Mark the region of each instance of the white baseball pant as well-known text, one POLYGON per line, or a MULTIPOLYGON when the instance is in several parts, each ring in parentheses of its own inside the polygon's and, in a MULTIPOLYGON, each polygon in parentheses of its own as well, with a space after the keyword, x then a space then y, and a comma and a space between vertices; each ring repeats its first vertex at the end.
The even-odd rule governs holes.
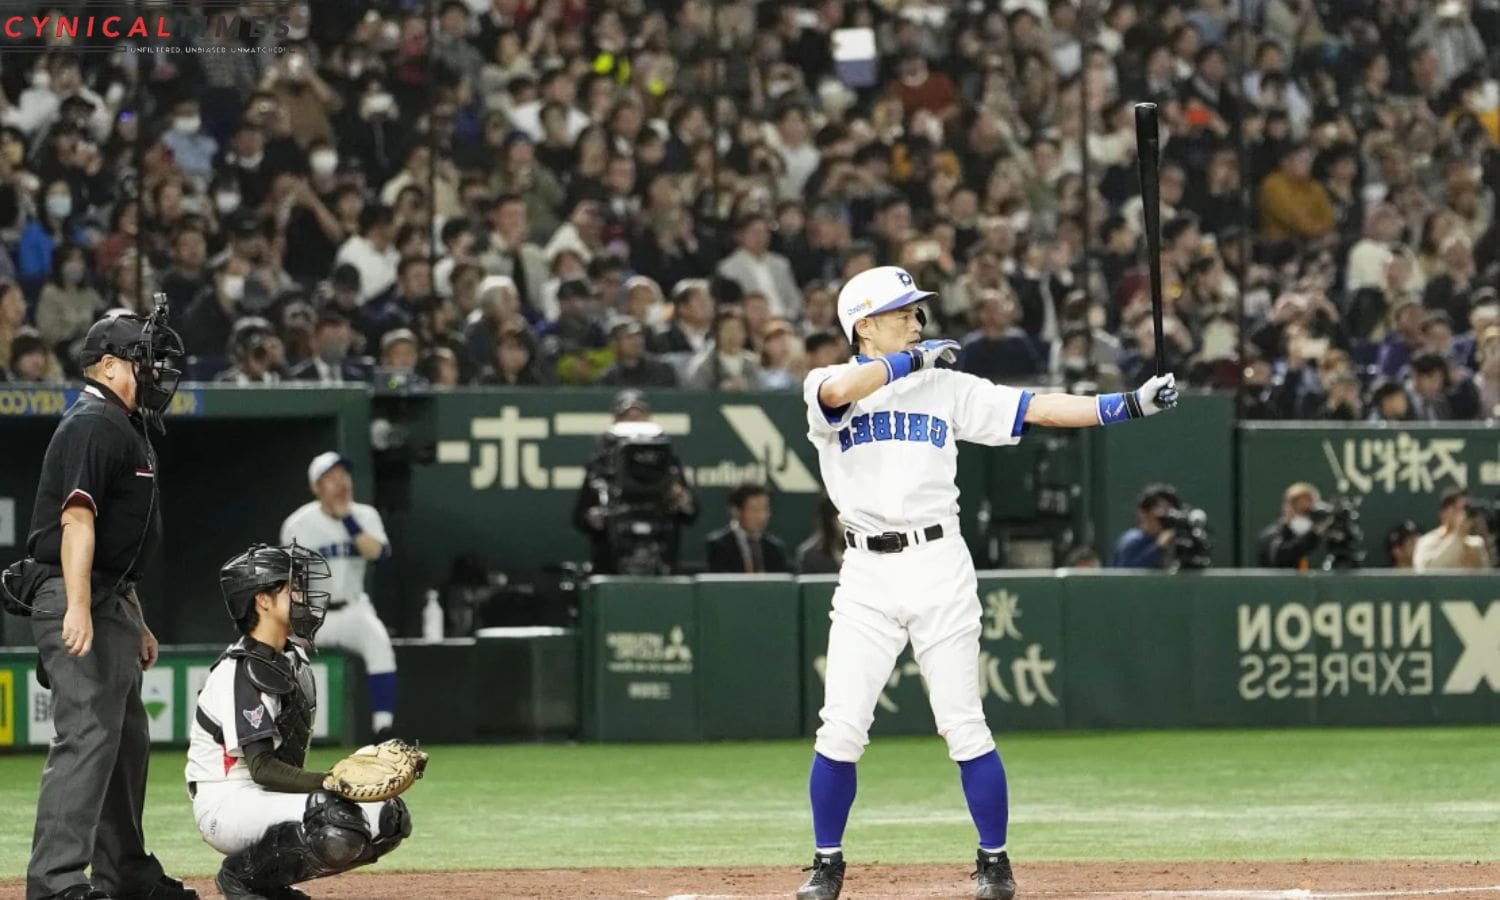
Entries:
POLYGON ((825 678, 825 699, 815 743, 816 752, 836 761, 855 762, 863 755, 880 693, 884 690, 898 656, 910 640, 927 689, 938 733, 946 740, 952 760, 967 761, 996 748, 985 720, 979 687, 979 638, 981 631, 981 607, 972 560, 955 523, 945 524, 945 537, 885 555, 853 547, 846 552, 833 599, 825 678))
POLYGON ((367 675, 377 675, 396 671, 396 664, 394 650, 387 630, 379 618, 367 594, 363 594, 340 609, 328 611, 314 641, 318 647, 347 649, 356 653, 363 659, 367 675))
MULTIPOLYGON (((288 821, 301 822, 308 798, 307 794, 267 791, 247 778, 227 781, 198 783, 193 804, 195 822, 205 842, 221 853, 228 855, 238 852, 256 843, 274 825, 288 821)), ((355 804, 361 808, 372 835, 379 834, 379 819, 383 802, 355 804)))

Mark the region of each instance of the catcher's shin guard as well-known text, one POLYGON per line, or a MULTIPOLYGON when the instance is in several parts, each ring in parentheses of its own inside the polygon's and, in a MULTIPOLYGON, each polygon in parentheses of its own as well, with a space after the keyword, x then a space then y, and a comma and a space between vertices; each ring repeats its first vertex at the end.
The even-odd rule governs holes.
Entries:
POLYGON ((374 848, 365 815, 358 805, 327 791, 318 791, 309 795, 303 819, 303 829, 312 861, 323 870, 309 877, 337 874, 366 862, 374 848))
POLYGON ((398 797, 384 802, 380 811, 378 832, 366 848, 349 868, 370 864, 392 851, 406 838, 410 836, 412 830, 410 816, 406 806, 398 797))
POLYGON ((256 844, 226 858, 215 881, 226 897, 242 900, 283 896, 285 887, 301 882, 341 873, 372 862, 394 849, 411 831, 410 816, 400 799, 388 801, 381 811, 379 833, 372 838, 364 813, 356 804, 324 790, 309 795, 302 822, 283 822, 272 827, 256 844))
POLYGON ((271 827, 256 844, 226 857, 214 880, 222 895, 231 900, 259 900, 276 896, 280 890, 294 883, 316 877, 301 822, 281 822, 271 827))

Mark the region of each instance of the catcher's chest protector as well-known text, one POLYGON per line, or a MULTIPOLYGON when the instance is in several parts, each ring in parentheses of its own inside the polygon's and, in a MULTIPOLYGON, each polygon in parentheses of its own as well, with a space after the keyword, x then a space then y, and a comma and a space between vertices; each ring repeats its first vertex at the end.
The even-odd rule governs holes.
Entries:
POLYGON ((280 709, 275 721, 277 733, 283 739, 273 754, 278 759, 299 769, 304 767, 316 713, 316 685, 312 672, 302 651, 294 646, 288 653, 274 653, 262 645, 248 647, 241 643, 230 648, 222 658, 235 659, 244 674, 257 689, 277 697, 280 709))

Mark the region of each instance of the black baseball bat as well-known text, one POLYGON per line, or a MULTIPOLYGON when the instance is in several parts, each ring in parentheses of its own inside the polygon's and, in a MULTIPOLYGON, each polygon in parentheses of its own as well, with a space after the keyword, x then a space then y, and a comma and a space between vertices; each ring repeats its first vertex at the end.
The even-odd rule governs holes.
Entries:
POLYGON ((1165 354, 1163 328, 1163 303, 1161 269, 1161 239, 1160 226, 1158 109, 1156 103, 1140 103, 1135 106, 1135 114, 1138 162, 1149 272, 1155 344, 1155 375, 1165 375, 1165 354))

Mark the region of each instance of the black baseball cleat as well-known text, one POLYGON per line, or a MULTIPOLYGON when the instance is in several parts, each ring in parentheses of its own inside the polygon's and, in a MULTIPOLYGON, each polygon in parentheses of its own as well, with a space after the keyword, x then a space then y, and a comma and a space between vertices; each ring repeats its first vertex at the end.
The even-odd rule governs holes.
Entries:
POLYGON ((812 866, 803 869, 812 873, 805 883, 799 888, 795 896, 797 900, 836 900, 840 895, 844 879, 846 865, 841 851, 828 854, 815 854, 812 866))
POLYGON ((252 888, 246 884, 233 874, 221 867, 214 879, 215 885, 223 896, 229 900, 272 900, 272 896, 252 888))
POLYGON ((228 873, 221 869, 215 878, 215 883, 221 893, 232 900, 310 900, 309 895, 291 886, 276 887, 264 889, 251 888, 233 874, 228 873))
POLYGON ((975 900, 1012 900, 1016 892, 1016 886, 1007 852, 991 853, 980 851, 977 857, 977 870, 971 877, 977 880, 975 891, 975 900))

